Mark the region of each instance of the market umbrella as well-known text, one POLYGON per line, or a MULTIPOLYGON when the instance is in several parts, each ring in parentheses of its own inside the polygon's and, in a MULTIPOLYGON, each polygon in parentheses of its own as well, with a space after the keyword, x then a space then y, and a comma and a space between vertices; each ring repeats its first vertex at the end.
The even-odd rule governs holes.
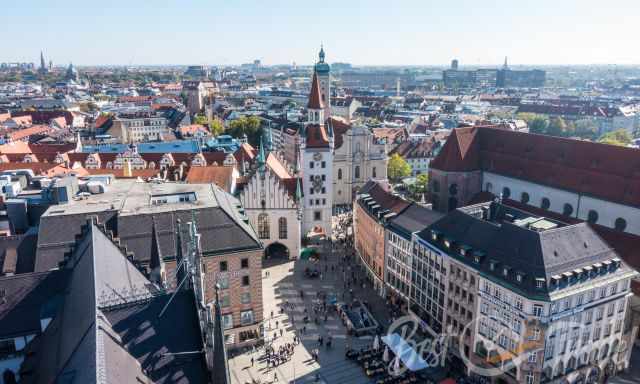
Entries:
POLYGON ((383 356, 382 358, 385 363, 389 362, 389 351, 388 346, 385 346, 385 350, 384 351, 383 356))
POLYGON ((378 350, 380 346, 380 342, 379 337, 377 334, 376 336, 373 343, 373 348, 374 350, 378 350))

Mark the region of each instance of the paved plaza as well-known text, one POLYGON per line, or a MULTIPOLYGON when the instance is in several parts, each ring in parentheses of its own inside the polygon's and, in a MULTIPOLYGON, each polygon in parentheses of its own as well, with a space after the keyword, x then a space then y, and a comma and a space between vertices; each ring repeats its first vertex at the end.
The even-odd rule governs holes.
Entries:
MULTIPOLYGON (((281 345, 293 343, 294 335, 301 337, 301 344, 295 346, 293 356, 290 360, 275 367, 268 367, 263 349, 236 356, 230 359, 231 381, 235 384, 251 383, 254 379, 262 383, 272 383, 276 375, 278 382, 289 383, 295 379, 295 383, 371 383, 360 366, 344 357, 347 344, 355 349, 372 344, 373 336, 365 336, 358 338, 347 335, 346 328, 335 312, 329 313, 325 323, 323 314, 318 316, 318 325, 314 320, 314 302, 319 292, 337 296, 338 301, 350 301, 350 290, 344 288, 345 278, 350 281, 358 281, 363 275, 354 267, 346 267, 343 274, 340 263, 344 250, 340 247, 333 252, 328 244, 322 247, 320 261, 316 262, 303 260, 274 263, 265 262, 263 270, 263 295, 265 314, 265 345, 273 345, 276 352, 281 345), (304 272, 307 267, 322 270, 322 278, 306 278, 304 272), (321 335, 326 340, 329 335, 333 340, 331 348, 318 345, 318 339, 321 335), (280 314, 280 306, 287 302, 291 308, 280 314), (311 353, 316 347, 319 351, 318 360, 313 359, 311 353), (310 320, 306 325, 303 321, 306 308, 310 320), (255 362, 252 367, 251 360, 252 356, 255 362), (302 289, 304 297, 299 296, 302 289), (356 278, 351 277, 353 270, 356 278), (333 264, 334 272, 330 271, 333 264)), ((367 301, 372 308, 375 317, 385 325, 388 320, 383 300, 375 295, 368 285, 364 287, 358 284, 353 288, 355 297, 367 301)))

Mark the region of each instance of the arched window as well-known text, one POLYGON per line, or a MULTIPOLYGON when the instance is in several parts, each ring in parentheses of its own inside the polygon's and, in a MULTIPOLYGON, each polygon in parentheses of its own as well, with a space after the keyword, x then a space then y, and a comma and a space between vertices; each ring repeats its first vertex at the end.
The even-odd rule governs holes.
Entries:
POLYGON ((452 197, 453 196, 457 195, 458 189, 457 185, 456 183, 452 183, 449 187, 449 193, 452 197))
POLYGON ((279 238, 282 239, 287 239, 287 234, 288 236, 287 229, 287 219, 284 217, 280 217, 278 221, 279 227, 279 238))
POLYGON ((342 169, 338 169, 338 180, 342 180, 342 169))
POLYGON ((527 204, 529 202, 530 198, 529 194, 526 192, 522 192, 520 201, 525 204, 527 204))
POLYGON ((502 198, 509 198, 511 193, 510 188, 506 187, 504 187, 502 191, 502 198))
POLYGON ((376 172, 376 167, 373 167, 372 170, 372 177, 375 178, 377 177, 376 172))
POLYGON ((614 225, 615 225, 615 229, 619 231, 625 231, 627 224, 626 220, 620 217, 616 219, 614 225))
POLYGON ((258 234, 260 239, 268 239, 270 236, 269 215, 265 213, 263 213, 258 215, 258 234))
POLYGON ((360 168, 361 167, 357 166, 355 168, 355 177, 356 179, 360 178, 360 168))
POLYGON ((565 203, 563 207, 563 215, 570 216, 573 212, 573 208, 571 204, 567 203, 565 203))
POLYGON ((546 210, 550 208, 550 200, 548 198, 544 197, 541 201, 541 208, 546 210))
POLYGON ((587 218, 588 222, 592 223, 596 223, 598 220, 599 216, 596 210, 589 210, 587 218))

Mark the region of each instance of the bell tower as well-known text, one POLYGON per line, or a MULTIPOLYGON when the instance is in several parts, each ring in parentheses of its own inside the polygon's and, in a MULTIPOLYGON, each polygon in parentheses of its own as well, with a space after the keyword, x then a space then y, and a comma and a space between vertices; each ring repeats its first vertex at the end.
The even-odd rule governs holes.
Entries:
POLYGON ((325 54, 322 44, 318 57, 318 61, 315 66, 314 70, 318 77, 320 89, 321 96, 321 100, 324 105, 324 118, 327 119, 331 116, 331 105, 330 98, 331 94, 330 83, 331 80, 330 75, 330 68, 329 64, 325 62, 325 54))

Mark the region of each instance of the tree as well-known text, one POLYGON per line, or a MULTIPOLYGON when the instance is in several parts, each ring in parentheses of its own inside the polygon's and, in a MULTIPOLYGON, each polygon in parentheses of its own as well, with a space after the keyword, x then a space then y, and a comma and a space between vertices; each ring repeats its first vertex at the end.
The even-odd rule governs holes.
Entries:
POLYGON ((210 122, 209 127, 211 132, 213 136, 217 136, 223 133, 224 131, 224 127, 221 121, 217 119, 214 119, 210 122))
POLYGON ((547 132, 547 128, 549 123, 547 119, 543 117, 538 116, 528 122, 529 131, 532 133, 542 134, 546 134, 547 132))
POLYGON ((261 122, 259 118, 255 116, 243 116, 239 118, 230 122, 228 131, 230 135, 236 138, 241 138, 246 135, 249 143, 255 147, 259 145, 262 134, 261 122))
POLYGON ((429 179, 427 174, 418 174, 416 178, 416 182, 415 184, 419 193, 424 193, 427 191, 429 179))
POLYGON ((568 129, 568 125, 562 117, 552 117, 549 121, 547 128, 547 134, 553 136, 565 136, 568 129))
POLYGON ((408 189, 412 197, 413 198, 420 201, 425 193, 427 192, 428 184, 428 174, 418 174, 413 184, 409 185, 408 189))
POLYGON ((609 132, 601 136, 598 140, 598 142, 613 145, 626 146, 632 143, 632 139, 631 135, 626 129, 620 129, 615 131, 609 132))
POLYGON ((390 180, 397 182, 401 179, 410 175, 411 173, 411 168, 409 165, 399 154, 395 153, 390 157, 388 164, 388 175, 390 180))
POLYGON ((198 114, 194 116, 194 124, 202 125, 206 126, 208 123, 207 119, 204 115, 198 114))

